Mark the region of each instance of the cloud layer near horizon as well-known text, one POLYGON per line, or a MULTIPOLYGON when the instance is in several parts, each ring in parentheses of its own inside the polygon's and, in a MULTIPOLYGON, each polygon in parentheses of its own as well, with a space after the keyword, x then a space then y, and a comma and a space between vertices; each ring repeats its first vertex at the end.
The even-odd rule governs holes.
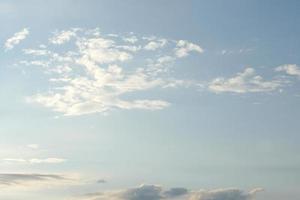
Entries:
POLYGON ((70 179, 62 175, 54 174, 48 174, 34 173, 30 174, 28 173, 1 173, 0 176, 0 189, 4 189, 11 188, 16 189, 21 187, 22 188, 32 188, 36 189, 45 186, 56 185, 70 183, 70 179))
POLYGON ((74 199, 87 200, 157 200, 166 199, 173 200, 171 199, 192 200, 251 200, 255 198, 256 193, 263 190, 260 188, 256 188, 250 191, 244 191, 239 189, 233 188, 223 189, 203 190, 197 190, 195 191, 180 187, 166 189, 161 186, 157 185, 142 185, 137 187, 120 190, 114 191, 101 192, 89 193, 74 199))

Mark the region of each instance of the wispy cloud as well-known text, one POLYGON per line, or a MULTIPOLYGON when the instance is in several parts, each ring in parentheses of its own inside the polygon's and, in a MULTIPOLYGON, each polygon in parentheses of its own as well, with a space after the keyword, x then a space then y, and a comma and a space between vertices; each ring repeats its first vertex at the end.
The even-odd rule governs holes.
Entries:
POLYGON ((6 154, 1 155, 1 164, 10 164, 14 165, 19 164, 25 165, 44 164, 56 164, 63 163, 67 161, 67 159, 59 157, 49 157, 46 155, 42 155, 45 153, 45 149, 40 149, 40 146, 37 144, 29 144, 25 146, 20 146, 8 147, 6 148, 7 150, 6 154))
POLYGON ((73 181, 70 178, 63 175, 53 174, 37 174, 17 173, 3 173, 1 174, 0 175, 0 188, 14 188, 18 187, 27 188, 36 188, 40 187, 44 185, 54 185, 67 183, 73 181))
POLYGON ((13 163, 31 164, 56 164, 66 162, 66 159, 62 158, 58 158, 53 157, 49 158, 43 158, 45 159, 37 158, 26 159, 18 158, 6 158, 2 159, 4 162, 13 163))
POLYGON ((19 32, 15 33, 11 38, 7 39, 7 40, 4 45, 4 47, 6 50, 10 50, 14 48, 14 46, 18 45, 21 41, 25 39, 29 33, 29 29, 27 28, 25 28, 19 32))
POLYGON ((219 77, 211 81, 208 86, 209 90, 217 93, 228 92, 237 93, 258 92, 268 92, 273 91, 279 89, 282 85, 282 81, 273 79, 268 81, 263 79, 260 75, 256 75, 255 69, 251 68, 246 68, 243 72, 239 73, 238 73, 234 76, 230 78, 219 77))

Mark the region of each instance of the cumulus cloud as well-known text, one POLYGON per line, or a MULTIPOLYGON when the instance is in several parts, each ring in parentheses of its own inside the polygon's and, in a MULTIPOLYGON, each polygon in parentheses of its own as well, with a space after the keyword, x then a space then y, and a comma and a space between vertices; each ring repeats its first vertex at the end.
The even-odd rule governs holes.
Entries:
POLYGON ((21 42, 21 41, 25 39, 29 33, 29 29, 27 28, 25 28, 19 32, 15 33, 11 38, 7 39, 4 45, 4 47, 6 50, 10 50, 12 49, 21 42))
POLYGON ((291 76, 295 76, 299 78, 300 78, 300 67, 299 67, 295 64, 285 64, 287 65, 283 65, 276 68, 275 71, 281 72, 285 72, 287 74, 291 76))
POLYGON ((88 200, 156 200, 167 199, 171 200, 173 199, 196 200, 254 200, 256 193, 261 191, 263 189, 257 188, 248 192, 238 189, 225 189, 203 190, 197 190, 195 191, 184 188, 174 188, 166 189, 161 186, 157 185, 140 185, 142 186, 122 190, 114 191, 101 192, 89 193, 83 196, 79 197, 79 199, 88 200))
POLYGON ((144 49, 153 51, 160 48, 164 47, 167 43, 167 40, 165 39, 159 39, 151 41, 144 47, 144 49))
POLYGON ((233 77, 227 79, 223 77, 220 77, 215 79, 210 82, 208 87, 210 91, 217 92, 215 93, 230 92, 236 93, 257 92, 268 92, 273 91, 281 87, 281 81, 279 80, 272 80, 268 81, 264 80, 261 76, 255 74, 255 69, 251 68, 246 68, 243 72, 239 73, 238 73, 233 77))
POLYGON ((194 51, 195 52, 199 53, 203 53, 204 51, 199 45, 189 42, 185 40, 179 40, 177 43, 177 47, 175 49, 175 55, 180 58, 188 56, 190 52, 194 51))
MULTIPOLYGON (((49 78, 50 90, 47 92, 39 92, 27 98, 27 102, 37 103, 68 116, 80 115, 99 112, 104 113, 116 109, 123 109, 128 110, 132 109, 155 110, 159 110, 170 106, 170 102, 160 99, 154 97, 150 98, 134 98, 126 99, 122 97, 132 93, 133 97, 140 92, 150 90, 156 88, 167 88, 176 82, 175 78, 166 76, 172 65, 178 58, 174 53, 174 49, 178 49, 178 42, 156 37, 139 37, 133 34, 128 37, 121 36, 116 34, 101 34, 98 29, 87 30, 79 29, 71 29, 56 33, 49 40, 50 42, 61 45, 47 47, 29 48, 23 50, 23 53, 27 55, 28 59, 20 61, 20 64, 39 67, 49 78), (136 53, 142 54, 149 50, 153 51, 154 55, 146 55, 153 57, 142 60, 140 58, 136 59, 136 53), (75 47, 70 50, 60 49, 68 41, 75 47), (163 50, 167 55, 161 55, 161 52, 155 52, 158 48, 163 50), (168 48, 165 47, 168 42, 170 44, 168 48), (152 63, 147 62, 152 59, 152 63)), ((184 41, 182 48, 187 48, 187 52, 197 49, 193 44, 184 41)))

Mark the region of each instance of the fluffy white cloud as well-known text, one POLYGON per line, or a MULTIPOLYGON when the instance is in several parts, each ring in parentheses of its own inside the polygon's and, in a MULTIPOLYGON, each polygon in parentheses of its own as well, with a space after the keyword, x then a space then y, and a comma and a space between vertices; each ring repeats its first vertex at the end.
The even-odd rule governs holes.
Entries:
POLYGON ((255 92, 266 92, 273 91, 281 87, 281 81, 279 80, 274 80, 268 81, 264 80, 261 76, 257 75, 256 74, 254 69, 252 68, 246 68, 243 72, 239 73, 238 73, 233 77, 227 79, 222 77, 212 80, 209 84, 209 90, 217 93, 228 92, 238 93, 255 92))
MULTIPOLYGON (((132 34, 128 37, 120 36, 116 34, 101 34, 98 29, 89 30, 77 29, 70 29, 55 34, 49 39, 53 43, 63 45, 65 41, 70 41, 75 48, 67 51, 61 50, 59 46, 42 47, 22 50, 30 58, 19 63, 30 66, 39 66, 49 76, 50 92, 39 93, 27 98, 28 102, 35 102, 68 116, 80 115, 99 112, 105 113, 114 109, 133 109, 156 110, 162 109, 169 106, 170 103, 161 99, 152 98, 142 99, 144 98, 128 99, 125 100, 124 96, 156 88, 167 88, 180 82, 173 78, 165 76, 173 63, 178 59, 174 54, 174 49, 178 49, 178 42, 160 38, 152 38, 138 37, 132 34), (154 53, 153 58, 147 57, 140 61, 140 57, 136 59, 136 53, 140 54, 151 49, 154 53), (158 48, 163 49, 167 55, 161 55, 161 51, 156 55, 154 50, 158 48), (168 42, 174 48, 164 48, 168 42), (151 64, 147 63, 148 60, 154 60, 151 64), (146 46, 142 47, 146 41, 146 46), (138 59, 141 63, 136 63, 138 59), (74 40, 70 40, 73 36, 74 40)), ((198 49, 191 44, 185 41, 184 49, 188 45, 188 51, 198 49)))
POLYGON ((132 57, 128 52, 119 50, 120 49, 115 48, 115 42, 112 40, 98 37, 96 38, 85 39, 83 38, 76 43, 80 52, 82 56, 95 62, 100 64, 104 64, 116 62, 122 62, 131 59, 132 57))
POLYGON ((185 40, 180 40, 177 42, 177 46, 175 50, 175 55, 180 58, 188 56, 190 52, 194 51, 199 53, 203 53, 204 50, 198 45, 195 44, 187 41, 185 40))
POLYGON ((173 200, 171 199, 194 200, 254 200, 256 193, 262 191, 261 187, 248 192, 238 189, 225 189, 203 190, 194 191, 184 188, 176 188, 166 189, 161 186, 155 185, 142 185, 138 187, 121 190, 116 191, 100 192, 90 193, 76 199, 89 200, 159 200, 166 199, 173 200))
POLYGON ((284 72, 289 75, 298 77, 299 79, 300 77, 300 67, 299 67, 295 64, 285 64, 287 65, 283 65, 276 68, 275 70, 280 72, 284 72))
POLYGON ((29 32, 28 28, 25 28, 19 32, 15 33, 11 38, 7 39, 7 40, 4 45, 4 48, 7 50, 13 49, 14 47, 15 46, 20 43, 20 42, 26 38, 29 33, 29 32))
POLYGON ((155 50, 163 47, 167 44, 167 40, 165 39, 158 39, 156 40, 150 41, 144 48, 145 50, 149 50, 153 51, 155 50))

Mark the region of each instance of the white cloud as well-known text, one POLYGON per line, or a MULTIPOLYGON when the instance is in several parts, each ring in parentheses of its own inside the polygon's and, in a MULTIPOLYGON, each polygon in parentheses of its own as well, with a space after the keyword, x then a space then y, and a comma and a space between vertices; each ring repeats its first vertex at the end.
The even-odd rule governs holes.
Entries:
POLYGON ((49 39, 50 43, 60 45, 65 43, 71 40, 71 38, 76 36, 76 33, 77 29, 71 29, 73 30, 62 31, 55 33, 55 35, 51 38, 49 39))
POLYGON ((114 47, 115 42, 113 40, 97 37, 99 38, 83 39, 82 40, 77 42, 77 45, 79 49, 82 56, 87 58, 97 63, 102 64, 117 62, 117 61, 122 62, 131 59, 132 57, 129 53, 125 51, 121 51, 114 47))
POLYGON ((4 162, 15 163, 26 163, 27 161, 27 160, 19 158, 6 158, 2 159, 4 162))
POLYGON ((126 189, 115 191, 100 192, 90 193, 77 198, 77 199, 88 200, 159 200, 166 199, 170 200, 174 199, 174 200, 178 199, 189 200, 254 200, 256 193, 262 191, 261 187, 248 192, 238 189, 225 189, 203 190, 199 190, 195 191, 180 187, 174 188, 166 189, 161 186, 157 185, 141 185, 141 186, 133 188, 126 189))
POLYGON ((203 53, 204 51, 200 46, 193 43, 189 42, 185 40, 179 40, 177 43, 177 47, 175 49, 175 55, 179 58, 185 57, 189 55, 190 52, 194 51, 199 53, 203 53))
POLYGON ((55 158, 51 157, 53 158, 47 158, 43 159, 37 158, 26 159, 18 158, 6 158, 2 159, 4 162, 14 164, 18 163, 21 164, 56 164, 66 162, 66 159, 60 158, 55 158))
MULTIPOLYGON (((140 94, 148 90, 198 86, 204 87, 211 91, 216 93, 229 92, 236 93, 259 92, 268 92, 280 89, 283 83, 280 79, 265 80, 262 76, 256 75, 254 68, 248 68, 241 72, 230 78, 219 77, 207 82, 201 81, 175 78, 172 76, 173 68, 178 60, 186 57, 192 52, 203 53, 203 49, 198 45, 185 40, 176 41, 155 37, 139 37, 133 34, 129 37, 125 37, 121 35, 100 34, 99 29, 86 30, 82 29, 71 29, 56 33, 48 40, 61 44, 61 46, 51 46, 38 45, 39 48, 27 48, 22 51, 28 58, 19 63, 28 66, 37 66, 44 72, 48 79, 49 83, 49 90, 37 92, 31 96, 27 97, 27 101, 31 103, 37 103, 54 111, 61 113, 66 116, 72 116, 95 113, 106 113, 112 110, 120 109, 127 110, 135 109, 152 110, 157 110, 164 109, 172 104, 163 99, 153 96, 146 98, 142 98, 140 94), (66 41, 71 42, 66 51, 63 45, 66 41), (146 46, 142 43, 147 42, 146 46)), ((292 73, 298 73, 295 68, 292 73)))
POLYGON ((157 40, 150 41, 146 46, 145 44, 144 48, 145 50, 149 50, 153 51, 160 48, 164 47, 167 43, 167 40, 165 39, 159 39, 157 40))
POLYGON ((173 64, 176 60, 176 58, 168 55, 164 56, 161 56, 157 58, 157 59, 153 61, 154 60, 149 60, 149 62, 148 66, 149 66, 148 70, 150 73, 157 74, 164 73, 168 72, 170 68, 171 68, 173 64))
POLYGON ((44 49, 23 49, 24 54, 26 54, 38 56, 44 56, 50 53, 50 52, 44 49))
MULTIPOLYGON (((75 39, 70 41, 76 47, 71 50, 63 52, 53 47, 48 47, 36 49, 27 49, 23 51, 29 58, 19 63, 29 66, 40 66, 43 71, 49 78, 50 90, 47 92, 39 92, 27 98, 28 102, 37 103, 68 116, 80 115, 99 112, 104 113, 116 109, 123 109, 128 110, 132 109, 159 110, 168 107, 170 103, 161 99, 153 98, 149 98, 145 99, 141 98, 126 99, 122 98, 130 93, 135 93, 157 88, 169 88, 172 84, 180 86, 179 81, 171 77, 167 77, 167 73, 174 62, 178 59, 173 55, 175 47, 177 49, 177 42, 161 38, 141 39, 148 41, 146 49, 141 48, 143 45, 138 37, 132 34, 129 38, 117 35, 112 36, 101 34, 98 29, 89 30, 77 29, 75 39), (148 57, 143 59, 136 58, 136 54, 141 54, 151 49, 154 53, 154 60, 152 64, 147 63, 148 57), (158 48, 163 49, 157 55, 154 50, 158 48), (165 48, 166 43, 170 43, 173 48, 165 48), (128 43, 124 46, 124 40, 128 43), (166 55, 161 55, 164 51, 166 55)), ((67 41, 75 35, 68 33, 69 37, 61 37, 68 31, 66 30, 51 37, 50 41, 67 41)), ((63 42, 58 42, 63 45, 63 42)))
POLYGON ((123 40, 126 42, 132 43, 133 44, 137 42, 138 42, 138 38, 137 37, 133 35, 133 36, 128 37, 124 37, 123 40))
POLYGON ((38 149, 39 147, 39 145, 37 144, 28 144, 27 147, 33 149, 38 149))
POLYGON ((42 159, 35 158, 31 159, 28 161, 32 164, 40 164, 44 163, 49 164, 55 164, 62 163, 66 161, 66 159, 60 158, 50 158, 42 159))
POLYGON ((282 72, 284 72, 289 75, 298 77, 299 79, 300 77, 300 67, 299 67, 295 64, 285 64, 287 65, 283 65, 276 68, 275 71, 282 72))
POLYGON ((26 38, 29 33, 29 29, 27 28, 25 28, 19 32, 15 33, 11 38, 7 39, 7 40, 4 45, 4 47, 6 50, 10 50, 12 49, 23 40, 26 38))
POLYGON ((227 79, 223 77, 217 78, 211 81, 208 86, 209 90, 217 93, 228 92, 238 93, 257 92, 266 92, 273 91, 280 88, 282 85, 280 80, 272 80, 268 81, 264 80, 261 76, 255 74, 255 70, 252 68, 246 68, 243 72, 235 74, 237 75, 235 76, 227 79))

